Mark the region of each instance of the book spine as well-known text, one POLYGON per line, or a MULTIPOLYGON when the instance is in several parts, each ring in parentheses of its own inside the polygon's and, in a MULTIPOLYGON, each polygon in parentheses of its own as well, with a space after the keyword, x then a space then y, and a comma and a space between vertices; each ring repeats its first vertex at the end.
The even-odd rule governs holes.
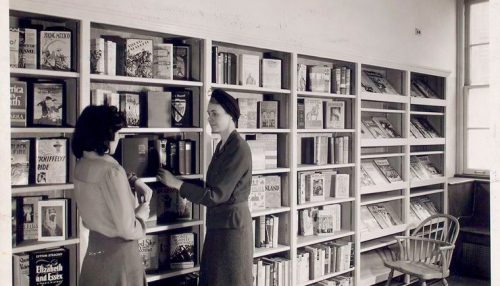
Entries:
POLYGON ((178 164, 177 169, 180 175, 186 175, 186 141, 182 140, 178 141, 178 164))
POLYGON ((349 138, 348 136, 344 136, 342 137, 343 145, 343 154, 342 159, 343 159, 342 163, 344 164, 348 164, 349 162, 349 138))
POLYGON ((185 143, 185 174, 187 175, 192 174, 192 158, 193 160, 192 152, 194 151, 193 148, 193 142, 188 140, 186 140, 185 143))
POLYGON ((300 129, 304 129, 305 127, 305 106, 304 99, 298 99, 297 106, 297 128, 300 129))

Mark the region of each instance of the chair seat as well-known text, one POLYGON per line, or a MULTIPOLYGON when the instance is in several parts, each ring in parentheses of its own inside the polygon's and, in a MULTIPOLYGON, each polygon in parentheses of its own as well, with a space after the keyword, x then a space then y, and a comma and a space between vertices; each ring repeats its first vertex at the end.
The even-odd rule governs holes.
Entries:
POLYGON ((445 271, 445 275, 443 276, 441 267, 433 264, 424 263, 419 261, 385 261, 384 264, 387 267, 403 273, 418 277, 425 280, 434 279, 439 279, 447 277, 449 275, 449 271, 445 271))

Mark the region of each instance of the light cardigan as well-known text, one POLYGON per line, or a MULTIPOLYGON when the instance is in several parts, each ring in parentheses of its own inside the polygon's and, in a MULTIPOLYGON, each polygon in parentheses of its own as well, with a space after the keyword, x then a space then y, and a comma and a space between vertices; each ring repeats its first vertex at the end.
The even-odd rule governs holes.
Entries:
POLYGON ((83 158, 77 161, 74 171, 73 179, 75 196, 78 209, 83 221, 83 225, 90 230, 98 232, 109 237, 119 237, 129 240, 136 240, 142 238, 145 234, 146 228, 143 221, 135 217, 135 200, 130 188, 125 170, 119 164, 115 159, 108 155, 100 156, 94 152, 84 152, 83 158))

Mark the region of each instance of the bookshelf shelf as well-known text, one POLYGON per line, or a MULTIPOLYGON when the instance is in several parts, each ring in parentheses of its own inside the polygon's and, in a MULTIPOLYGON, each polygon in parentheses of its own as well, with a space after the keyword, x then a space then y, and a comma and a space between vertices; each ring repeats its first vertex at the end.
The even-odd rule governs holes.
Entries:
POLYGON ((429 195, 433 194, 442 193, 446 190, 442 189, 432 189, 432 188, 430 189, 412 190, 410 194, 410 197, 415 197, 429 195))
POLYGON ((251 212, 252 217, 256 217, 280 213, 289 212, 291 208, 289 207, 281 207, 279 208, 270 208, 262 210, 255 210, 251 212))
POLYGON ((361 147, 371 147, 390 146, 400 146, 407 145, 407 139, 401 138, 388 138, 386 139, 361 139, 361 147))
POLYGON ((355 129, 299 129, 298 128, 297 133, 337 133, 354 133, 355 131, 355 129))
POLYGON ((409 183, 405 182, 394 182, 396 183, 378 184, 380 185, 369 186, 365 186, 361 187, 360 195, 361 194, 371 194, 381 192, 385 192, 397 190, 407 188, 409 183))
POLYGON ((298 236, 297 239, 297 247, 303 247, 305 246, 323 242, 337 239, 345 237, 352 235, 354 235, 354 231, 348 230, 342 230, 338 231, 335 231, 335 233, 331 235, 325 235, 317 236, 319 235, 302 236, 298 236))
POLYGON ((170 80, 161 79, 132 77, 122 76, 103 75, 97 74, 90 74, 90 80, 93 82, 109 83, 122 84, 140 84, 161 86, 184 87, 202 87, 204 83, 197 81, 170 80))
POLYGON ((363 100, 372 101, 388 102, 397 103, 409 103, 409 98, 405 96, 384 94, 374 93, 365 92, 363 91, 360 98, 363 100))
POLYGON ((444 154, 444 151, 423 151, 421 152, 412 152, 411 151, 410 156, 414 156, 429 155, 440 155, 444 154))
POLYGON ((49 133, 54 134, 60 134, 73 133, 75 128, 71 127, 52 128, 48 127, 28 127, 26 128, 11 128, 11 133, 16 134, 28 133, 29 134, 49 133))
POLYGON ((301 283, 296 285, 302 286, 311 285, 317 282, 333 277, 347 273, 351 272, 355 270, 355 268, 351 268, 349 269, 332 273, 330 273, 327 275, 322 276, 312 280, 307 281, 306 283, 301 283))
POLYGON ((147 228, 147 232, 148 234, 177 229, 186 228, 194 226, 199 226, 203 225, 204 221, 202 220, 192 220, 188 221, 183 221, 173 222, 169 224, 157 224, 154 222, 147 222, 146 224, 147 228))
POLYGON ((19 77, 36 78, 59 79, 72 79, 79 78, 80 74, 76 72, 55 71, 47 70, 34 69, 14 68, 10 68, 10 72, 12 77, 19 77))
POLYGON ((124 128, 119 131, 120 134, 151 133, 199 133, 203 132, 203 128, 133 128, 127 127, 129 128, 124 128))
POLYGON ((254 253, 253 257, 256 258, 264 256, 266 256, 282 252, 288 251, 290 250, 290 246, 282 245, 279 244, 278 247, 274 248, 254 248, 254 253))
POLYGON ((387 157, 400 157, 405 156, 405 153, 375 153, 373 154, 364 154, 360 156, 360 159, 369 159, 387 157))
POLYGON ((297 167, 297 171, 310 171, 328 169, 336 169, 341 168, 354 167, 355 165, 354 163, 351 163, 347 164, 331 164, 319 165, 315 165, 299 164, 297 167))
POLYGON ((410 141, 410 145, 414 146, 417 145, 442 145, 446 144, 446 139, 444 138, 418 138, 420 139, 414 138, 410 138, 409 141, 410 141))
POLYGON ((432 112, 416 111, 411 111, 410 114, 413 115, 431 116, 444 116, 445 114, 446 113, 440 112, 432 112))
MULTIPOLYGON (((367 286, 376 284, 387 280, 388 275, 390 271, 385 268, 379 268, 375 269, 370 269, 371 273, 363 276, 363 273, 360 279, 359 285, 362 286, 367 286)), ((398 277, 402 275, 403 275, 403 273, 396 271, 394 273, 394 277, 398 277)))
POLYGON ((361 199, 360 205, 366 205, 378 203, 391 201, 404 199, 405 197, 401 195, 396 196, 392 195, 380 194, 370 194, 363 196, 361 199))
POLYGON ((70 183, 66 184, 56 184, 40 185, 18 186, 12 186, 12 194, 15 195, 20 195, 25 193, 36 192, 52 191, 59 190, 70 190, 74 189, 74 184, 70 183))
POLYGON ((252 174, 255 175, 271 174, 288 173, 290 172, 290 168, 275 168, 273 169, 264 169, 252 170, 252 174))
POLYGON ((354 197, 344 198, 338 198, 327 197, 324 201, 312 202, 308 202, 304 204, 301 204, 297 205, 297 210, 309 208, 314 207, 322 206, 332 204, 342 203, 347 202, 354 201, 355 198, 354 197))
POLYGON ((173 277, 191 273, 196 272, 200 270, 200 266, 195 266, 197 267, 187 269, 175 270, 160 271, 160 272, 152 274, 147 274, 146 277, 147 282, 151 282, 160 280, 173 277))
POLYGON ((393 238, 395 237, 388 236, 390 237, 386 237, 373 240, 364 242, 361 245, 360 253, 361 251, 361 253, 387 246, 397 243, 396 239, 393 238))
POLYGON ((361 108, 361 112, 379 113, 391 114, 403 114, 407 111, 404 110, 390 109, 386 109, 368 108, 361 108))
POLYGON ((13 248, 12 252, 15 253, 29 252, 48 248, 65 246, 74 245, 80 243, 80 239, 78 238, 70 238, 65 240, 59 241, 53 241, 49 242, 41 241, 24 241, 19 244, 15 247, 13 248))
POLYGON ((394 235, 398 233, 405 232, 403 231, 407 230, 408 225, 407 224, 403 224, 401 225, 395 226, 379 230, 366 232, 361 233, 360 236, 361 242, 367 241, 390 235, 394 235))
POLYGON ((218 88, 223 89, 227 91, 246 92, 253 93, 259 93, 284 94, 290 94, 290 90, 286 89, 272 89, 260 87, 246 86, 239 85, 221 84, 211 83, 211 87, 214 88, 218 88))
POLYGON ((329 93, 316 92, 304 91, 300 91, 298 92, 297 93, 298 97, 311 97, 324 98, 329 99, 327 98, 336 99, 353 99, 357 97, 354 95, 339 94, 329 93))
POLYGON ((290 133, 290 129, 280 129, 282 128, 276 129, 245 129, 239 128, 236 130, 240 133, 290 133))
MULTIPOLYGON (((201 174, 193 174, 191 175, 177 175, 176 177, 180 178, 181 179, 202 179, 203 177, 203 175, 201 174)), ((148 183, 154 182, 158 182, 157 178, 155 177, 145 177, 141 178, 142 181, 148 183)))
POLYGON ((446 100, 440 99, 435 99, 421 98, 411 97, 410 102, 411 104, 420 105, 439 106, 445 107, 447 104, 446 100))
POLYGON ((442 184, 446 183, 447 179, 444 177, 440 177, 436 178, 429 179, 414 181, 410 182, 410 186, 411 188, 420 187, 438 184, 442 184))

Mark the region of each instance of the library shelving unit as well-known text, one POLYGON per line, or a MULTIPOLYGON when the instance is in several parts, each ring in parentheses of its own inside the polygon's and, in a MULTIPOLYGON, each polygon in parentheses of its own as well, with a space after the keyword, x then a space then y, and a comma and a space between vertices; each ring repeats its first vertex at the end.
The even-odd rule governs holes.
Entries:
MULTIPOLYGON (((212 153, 213 136, 205 115, 211 89, 220 87, 238 99, 255 99, 259 101, 278 101, 278 123, 275 129, 238 127, 238 132, 250 140, 263 136, 274 135, 277 148, 277 165, 271 168, 253 169, 253 176, 279 176, 281 181, 281 207, 252 211, 252 217, 275 216, 279 218, 278 248, 255 248, 254 258, 281 256, 291 261, 291 285, 308 285, 339 275, 354 277, 354 285, 370 285, 386 280, 389 271, 383 267, 383 259, 389 258, 391 249, 395 244, 394 235, 409 233, 419 222, 410 221, 410 201, 415 198, 428 197, 440 212, 447 212, 446 155, 446 78, 450 72, 433 69, 350 56, 312 49, 259 43, 253 44, 251 40, 244 41, 208 38, 171 27, 115 16, 109 17, 91 12, 86 13, 70 8, 50 10, 50 4, 33 7, 29 1, 12 1, 10 17, 11 26, 28 19, 34 24, 63 26, 73 31, 73 47, 72 70, 67 72, 11 68, 11 79, 34 79, 63 80, 66 84, 67 126, 59 128, 35 127, 11 128, 12 138, 71 136, 76 118, 83 108, 91 104, 91 90, 98 89, 145 94, 149 91, 161 92, 177 89, 191 90, 193 97, 193 126, 180 128, 165 127, 148 129, 147 125, 121 129, 120 136, 136 135, 184 138, 194 140, 196 161, 192 174, 182 177, 191 180, 204 179, 212 153), (95 74, 90 73, 90 40, 104 35, 151 39, 156 43, 175 42, 191 46, 190 78, 186 80, 171 80, 95 74), (221 83, 214 72, 219 52, 241 55, 252 55, 262 59, 280 59, 282 65, 281 88, 242 85, 237 81, 221 83), (297 255, 303 248, 330 241, 348 241, 354 244, 354 267, 303 282, 297 283, 297 255), (324 201, 299 202, 298 183, 301 173, 335 171, 341 174, 350 174, 349 196, 345 198, 327 197, 324 201), (298 64, 331 68, 344 67, 350 70, 350 84, 345 93, 298 90, 298 64), (345 128, 302 128, 298 126, 299 102, 304 99, 323 101, 341 101, 345 103, 345 128), (346 161, 319 165, 302 163, 303 137, 348 137, 348 157, 346 161), (299 236, 299 213, 304 210, 334 205, 341 205, 341 228, 330 235, 299 236), (371 231, 364 231, 361 226, 361 208, 382 203, 391 206, 401 223, 392 227, 371 231), (360 171, 362 162, 386 159, 402 179, 391 183, 362 186, 360 171), (366 138, 363 134, 363 117, 380 117, 390 121, 400 138, 366 138), (369 92, 364 89, 361 78, 364 70, 379 72, 394 88, 397 94, 385 94, 369 92), (442 175, 424 179, 412 180, 410 164, 412 156, 426 156, 442 175), (412 138, 411 123, 414 118, 425 119, 441 136, 432 138, 412 138), (414 79, 425 83, 438 95, 437 99, 411 97, 411 86, 414 79)), ((26 252, 62 245, 70 249, 71 285, 76 285, 80 267, 86 247, 86 231, 80 226, 76 205, 72 205, 72 237, 64 241, 21 243, 13 249, 13 253, 26 252)), ((197 233, 197 262, 199 262, 203 244, 205 217, 205 207, 193 206, 193 220, 167 224, 148 224, 147 234, 190 232, 197 233)), ((65 184, 16 186, 12 188, 12 196, 47 194, 51 197, 72 197, 73 184, 69 181, 65 184)), ((158 281, 198 271, 198 265, 190 269, 161 271, 147 274, 148 282, 158 281)), ((75 159, 68 155, 70 179, 75 159)), ((141 178, 147 182, 156 182, 155 176, 141 178)))

